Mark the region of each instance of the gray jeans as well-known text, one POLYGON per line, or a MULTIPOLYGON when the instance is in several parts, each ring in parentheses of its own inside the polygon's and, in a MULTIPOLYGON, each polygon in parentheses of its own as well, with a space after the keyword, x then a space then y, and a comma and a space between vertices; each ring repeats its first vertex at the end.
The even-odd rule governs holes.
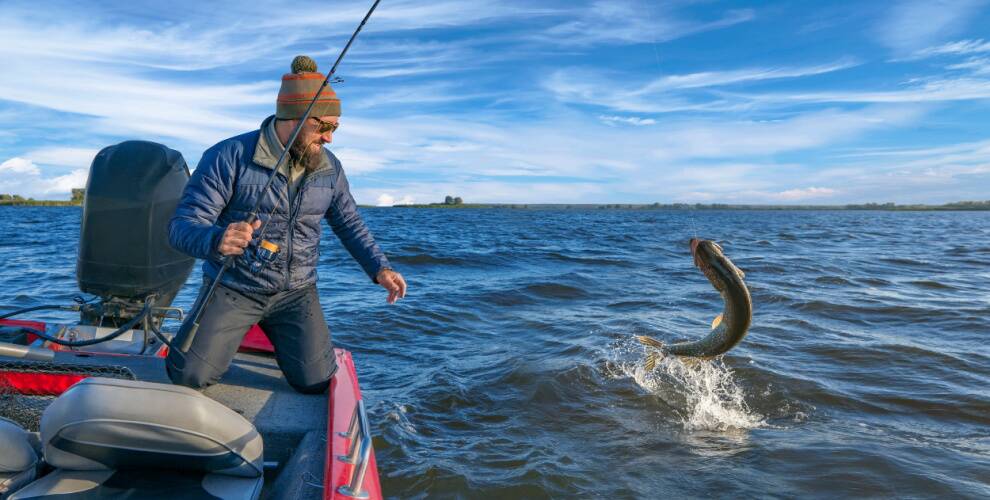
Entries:
MULTIPOLYGON (((331 345, 330 333, 321 308, 315 285, 271 295, 242 293, 219 284, 214 295, 200 317, 200 327, 189 350, 184 357, 173 351, 167 356, 166 365, 169 376, 174 383, 196 388, 200 388, 216 383, 228 369, 244 336, 250 327, 256 323, 262 328, 275 348, 276 360, 288 383, 296 390, 303 393, 323 393, 337 368, 331 345)), ((182 326, 173 343, 180 346, 188 331, 193 314, 200 305, 209 287, 204 284, 187 320, 182 326)))

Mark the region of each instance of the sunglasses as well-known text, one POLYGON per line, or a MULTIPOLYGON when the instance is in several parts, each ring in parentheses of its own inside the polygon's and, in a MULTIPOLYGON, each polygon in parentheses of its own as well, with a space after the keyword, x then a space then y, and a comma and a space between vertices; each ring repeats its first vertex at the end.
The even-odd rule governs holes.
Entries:
POLYGON ((321 119, 314 117, 310 117, 318 123, 318 133, 323 134, 329 132, 335 132, 339 126, 339 122, 332 122, 320 120, 321 119))

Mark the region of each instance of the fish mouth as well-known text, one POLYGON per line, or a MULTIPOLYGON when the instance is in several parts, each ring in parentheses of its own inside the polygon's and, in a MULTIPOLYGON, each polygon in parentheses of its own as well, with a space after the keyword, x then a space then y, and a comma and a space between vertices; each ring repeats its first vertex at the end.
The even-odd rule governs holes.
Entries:
POLYGON ((697 238, 691 238, 689 241, 689 245, 693 256, 696 252, 701 240, 697 238))
POLYGON ((695 266, 702 270, 708 267, 707 258, 708 256, 700 244, 704 241, 697 238, 691 238, 689 243, 695 266))

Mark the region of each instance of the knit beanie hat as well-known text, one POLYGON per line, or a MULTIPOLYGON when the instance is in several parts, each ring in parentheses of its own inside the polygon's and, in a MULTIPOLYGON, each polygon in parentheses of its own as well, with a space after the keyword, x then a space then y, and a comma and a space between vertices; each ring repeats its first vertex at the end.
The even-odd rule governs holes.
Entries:
MULTIPOLYGON (((276 105, 276 119, 300 119, 313 99, 325 78, 323 74, 317 71, 317 66, 314 60, 307 56, 301 55, 293 59, 290 73, 283 75, 276 105)), ((340 102, 332 88, 328 84, 320 94, 310 115, 315 117, 328 116, 341 116, 340 102)))

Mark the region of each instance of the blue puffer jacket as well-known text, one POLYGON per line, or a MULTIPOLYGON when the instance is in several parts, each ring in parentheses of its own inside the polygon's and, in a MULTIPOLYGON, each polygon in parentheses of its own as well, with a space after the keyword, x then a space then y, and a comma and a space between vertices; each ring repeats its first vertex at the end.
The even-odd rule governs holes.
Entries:
MULTIPOLYGON (((213 279, 221 268, 223 258, 217 250, 226 225, 246 220, 258 197, 264 195, 259 214, 263 224, 268 214, 272 215, 264 237, 281 247, 275 260, 256 274, 250 271, 247 259, 239 256, 222 277, 221 284, 240 291, 268 294, 297 288, 315 283, 321 233, 320 220, 326 218, 334 232, 352 256, 372 279, 388 262, 359 215, 340 162, 333 154, 324 149, 328 162, 306 176, 296 195, 291 218, 287 205, 287 177, 279 171, 268 193, 261 193, 274 165, 274 161, 267 165, 255 162, 255 152, 263 130, 274 117, 268 117, 260 129, 225 140, 205 151, 184 192, 169 226, 169 242, 177 250, 203 260, 203 275, 213 279)), ((247 249, 253 252, 258 238, 247 249)))

